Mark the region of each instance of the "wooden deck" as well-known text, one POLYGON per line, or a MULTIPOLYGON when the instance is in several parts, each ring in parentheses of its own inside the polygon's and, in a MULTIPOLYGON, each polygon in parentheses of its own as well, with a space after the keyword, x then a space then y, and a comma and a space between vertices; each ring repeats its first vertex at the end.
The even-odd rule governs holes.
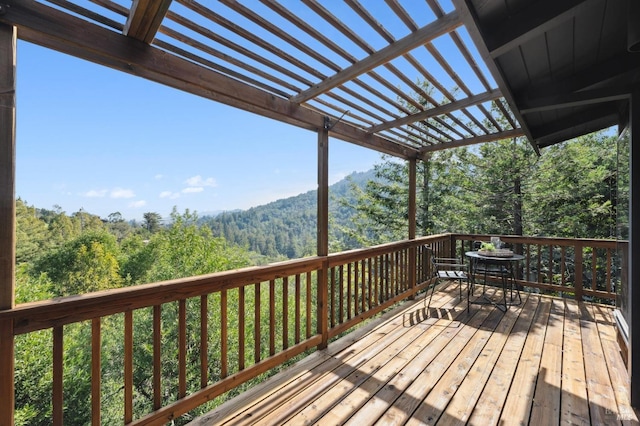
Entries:
POLYGON ((471 425, 519 424, 542 425, 563 424, 601 425, 638 424, 637 417, 629 405, 628 376, 616 342, 611 308, 544 296, 523 294, 523 303, 503 313, 490 305, 472 305, 470 314, 466 310, 466 301, 460 302, 455 285, 451 286, 435 293, 429 316, 425 311, 422 299, 402 306, 331 344, 327 350, 317 352, 292 367, 192 422, 193 425, 299 425, 303 424, 336 425, 404 424, 471 425))

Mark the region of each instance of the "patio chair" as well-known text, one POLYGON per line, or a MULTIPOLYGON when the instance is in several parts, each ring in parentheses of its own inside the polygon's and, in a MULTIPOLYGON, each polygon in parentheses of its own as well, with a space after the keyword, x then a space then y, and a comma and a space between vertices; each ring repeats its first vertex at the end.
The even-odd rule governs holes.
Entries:
POLYGON ((427 246, 424 247, 431 260, 433 271, 433 277, 435 277, 428 303, 427 302, 427 297, 425 297, 425 301, 426 309, 429 309, 435 288, 441 280, 458 281, 460 300, 462 300, 462 282, 464 281, 469 282, 467 271, 467 265, 458 259, 454 258, 436 257, 432 248, 427 246))

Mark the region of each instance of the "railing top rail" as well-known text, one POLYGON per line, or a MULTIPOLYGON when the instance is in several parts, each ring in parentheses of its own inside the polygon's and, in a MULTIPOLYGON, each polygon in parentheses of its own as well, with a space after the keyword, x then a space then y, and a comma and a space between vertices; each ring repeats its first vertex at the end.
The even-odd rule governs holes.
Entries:
POLYGON ((52 324, 57 326, 165 303, 208 294, 218 291, 232 289, 246 285, 320 269, 324 260, 318 256, 276 263, 264 266, 258 266, 214 273, 205 275, 89 293, 17 305, 14 309, 0 311, 0 319, 13 319, 15 335, 50 327, 52 324))
MULTIPOLYGON (((499 235, 500 238, 511 243, 536 244, 564 246, 574 246, 579 245, 592 246, 606 248, 615 248, 619 244, 628 242, 623 240, 607 239, 568 238, 560 237, 542 237, 530 236, 508 235, 499 235)), ((496 234, 452 234, 455 239, 470 241, 471 240, 488 240, 496 234)))
POLYGON ((439 234, 423 237, 419 237, 412 240, 406 240, 378 245, 377 246, 360 249, 356 249, 328 255, 329 267, 365 259, 387 253, 389 253, 411 247, 415 247, 424 244, 450 238, 451 234, 439 234))

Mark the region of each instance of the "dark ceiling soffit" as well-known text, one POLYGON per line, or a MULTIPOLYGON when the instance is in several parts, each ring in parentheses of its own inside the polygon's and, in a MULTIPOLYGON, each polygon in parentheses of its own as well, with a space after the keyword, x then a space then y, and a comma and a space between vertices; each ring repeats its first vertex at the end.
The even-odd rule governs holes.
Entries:
POLYGON ((583 106, 614 101, 622 100, 630 98, 632 87, 630 86, 600 89, 577 92, 572 94, 530 99, 520 102, 520 110, 523 115, 539 112, 566 108, 583 106))
POLYGON ((319 83, 291 98, 291 101, 295 103, 303 103, 315 97, 343 84, 364 73, 376 67, 387 63, 391 60, 427 43, 440 36, 450 32, 462 24, 457 12, 454 11, 444 16, 401 39, 393 43, 329 77, 319 83))
MULTIPOLYGON (((18 27, 18 38, 109 67, 216 101, 314 131, 324 126, 325 115, 293 103, 200 66, 138 41, 35 2, 26 2, 19 0, 3 0, 7 6, 5 14, 0 14, 0 22, 18 27)), ((330 131, 333 137, 403 159, 417 158, 419 153, 417 149, 394 142, 339 121, 330 131)))
POLYGON ((466 139, 456 140, 442 144, 436 144, 420 148, 420 155, 418 158, 425 160, 431 152, 477 144, 501 140, 524 136, 522 129, 513 129, 501 132, 484 135, 466 139))
POLYGON ((157 33, 171 4, 172 0, 133 0, 129 15, 123 31, 124 35, 134 38, 147 44, 151 44, 157 33))
POLYGON ((541 148, 543 148, 557 144, 569 140, 610 127, 617 125, 623 121, 618 114, 612 113, 610 115, 597 117, 579 128, 568 128, 552 136, 542 137, 536 140, 537 145, 541 148))
POLYGON ((570 129, 588 129, 590 132, 600 130, 608 126, 602 124, 610 123, 609 126, 617 124, 620 117, 620 111, 617 104, 607 103, 599 106, 577 112, 571 115, 562 117, 555 121, 536 128, 531 128, 536 136, 536 141, 543 141, 547 142, 551 139, 555 139, 556 135, 571 133, 573 138, 585 133, 574 132, 570 129))
POLYGON ((529 2, 527 7, 516 14, 509 16, 508 20, 499 26, 493 26, 493 33, 488 27, 484 37, 488 49, 492 58, 496 58, 505 53, 575 16, 581 7, 585 7, 605 0, 540 0, 533 2, 529 2))
POLYGON ((469 4, 471 0, 452 0, 465 26, 485 63, 493 76, 505 99, 509 105, 513 114, 518 121, 525 135, 528 139, 536 153, 540 154, 539 148, 535 145, 533 137, 517 107, 514 96, 509 87, 505 82, 504 76, 501 70, 494 61, 489 52, 477 23, 477 17, 469 4))
POLYGON ((446 114, 454 111, 500 98, 502 95, 500 90, 490 90, 490 91, 452 102, 414 114, 394 120, 383 123, 369 128, 369 133, 374 133, 391 128, 413 123, 437 116, 446 114))
POLYGON ((558 95, 568 95, 579 91, 593 89, 600 89, 608 83, 615 82, 619 79, 628 80, 627 76, 640 73, 640 54, 631 54, 625 53, 592 66, 585 70, 572 75, 564 79, 551 82, 546 82, 541 86, 530 86, 514 95, 519 99, 531 99, 539 97, 550 97, 558 95))

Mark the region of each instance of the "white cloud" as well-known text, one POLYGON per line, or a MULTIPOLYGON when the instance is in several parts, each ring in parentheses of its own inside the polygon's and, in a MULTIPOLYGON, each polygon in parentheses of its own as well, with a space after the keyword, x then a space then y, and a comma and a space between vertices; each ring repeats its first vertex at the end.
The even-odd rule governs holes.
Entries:
POLYGON ((175 199, 180 197, 180 193, 176 193, 169 191, 162 191, 159 195, 160 199, 161 198, 175 199))
POLYGON ((205 188, 201 187, 187 187, 182 190, 183 193, 196 193, 203 192, 205 188))
POLYGON ((85 193, 81 194, 83 196, 93 198, 98 198, 103 197, 107 194, 107 190, 90 190, 85 193))
POLYGON ((197 175, 187 179, 185 182, 189 187, 215 187, 218 185, 217 184, 214 178, 209 177, 209 178, 204 179, 199 175, 197 175))
POLYGON ((153 177, 157 180, 159 180, 163 178, 164 176, 161 174, 157 174, 153 177))
POLYGON ((111 198, 131 198, 135 197, 135 193, 132 190, 120 188, 115 188, 111 190, 110 195, 111 198))
POLYGON ((143 207, 147 204, 145 200, 138 200, 140 201, 135 201, 129 204, 128 206, 132 208, 139 208, 143 207))

